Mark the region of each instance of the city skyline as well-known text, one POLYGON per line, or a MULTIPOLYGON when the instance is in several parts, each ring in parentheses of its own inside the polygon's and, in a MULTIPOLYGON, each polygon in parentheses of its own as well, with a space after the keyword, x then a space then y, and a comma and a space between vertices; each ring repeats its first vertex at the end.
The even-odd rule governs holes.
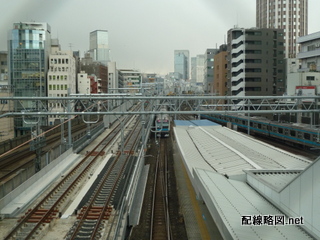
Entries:
MULTIPOLYGON (((133 2, 125 0, 115 2, 98 0, 90 2, 79 0, 45 2, 38 0, 31 0, 27 3, 22 0, 13 0, 11 1, 3 1, 1 5, 6 9, 2 17, 3 21, 0 27, 0 51, 7 51, 7 33, 15 22, 27 22, 31 21, 48 23, 52 28, 52 38, 59 38, 62 49, 67 50, 80 51, 82 57, 89 48, 89 33, 96 30, 107 30, 109 34, 109 41, 112 61, 116 61, 118 68, 134 68, 144 72, 153 72, 163 74, 174 71, 174 49, 186 49, 190 51, 190 57, 205 53, 206 48, 217 48, 226 41, 227 31, 235 26, 243 28, 251 28, 256 26, 256 0, 251 0, 222 2, 217 0, 203 0, 195 2, 178 0, 174 1, 165 0, 160 2, 142 0, 133 2), (232 4, 233 8, 229 9, 232 4)), ((309 0, 308 34, 319 31, 317 24, 320 18, 317 12, 317 0, 309 0)))

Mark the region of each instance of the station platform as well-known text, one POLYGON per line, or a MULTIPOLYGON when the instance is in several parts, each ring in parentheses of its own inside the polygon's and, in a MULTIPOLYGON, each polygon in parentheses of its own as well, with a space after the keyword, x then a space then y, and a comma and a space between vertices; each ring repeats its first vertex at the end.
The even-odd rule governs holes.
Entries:
POLYGON ((320 160, 313 162, 307 158, 290 153, 257 140, 249 136, 237 132, 220 125, 211 125, 205 122, 198 121, 195 125, 190 121, 175 121, 174 134, 175 145, 177 158, 181 160, 181 166, 177 168, 177 175, 184 167, 186 178, 190 181, 185 181, 178 189, 184 194, 194 191, 195 198, 192 194, 182 198, 182 202, 190 202, 185 204, 186 213, 185 218, 188 235, 193 239, 279 239, 283 237, 287 239, 317 239, 320 235, 320 229, 317 228, 315 219, 320 219, 320 215, 314 202, 317 198, 320 187, 313 179, 320 179, 316 173, 320 165, 320 160), (220 234, 214 237, 212 232, 202 230, 201 226, 203 221, 199 220, 199 215, 211 221, 220 234), (302 218, 307 221, 302 224, 290 224, 286 222, 281 226, 275 224, 276 216, 282 216, 286 220, 302 218), (257 216, 262 218, 269 217, 275 221, 270 223, 266 222, 242 222, 243 218, 256 218, 257 216), (201 213, 197 213, 197 205, 189 200, 196 199, 204 204, 201 213))
POLYGON ((2 199, 0 203, 0 214, 9 217, 13 217, 18 214, 24 211, 29 204, 38 197, 55 181, 62 177, 68 170, 71 166, 79 160, 80 156, 76 154, 72 153, 72 151, 68 151, 63 154, 57 159, 49 164, 40 171, 33 176, 11 192, 2 199))

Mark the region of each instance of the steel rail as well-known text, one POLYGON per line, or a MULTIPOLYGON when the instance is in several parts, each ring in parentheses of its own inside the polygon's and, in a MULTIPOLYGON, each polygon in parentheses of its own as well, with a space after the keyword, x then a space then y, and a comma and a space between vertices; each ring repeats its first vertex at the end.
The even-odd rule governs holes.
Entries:
MULTIPOLYGON (((135 149, 139 138, 139 134, 136 134, 137 131, 140 132, 142 127, 139 121, 136 121, 136 123, 133 130, 130 133, 125 144, 125 151, 131 152, 135 149), (132 144, 130 147, 129 143, 133 143, 132 144)), ((119 182, 119 180, 122 176, 122 174, 129 160, 130 156, 130 154, 129 154, 125 157, 124 162, 123 166, 122 164, 121 170, 118 175, 118 177, 110 194, 110 197, 108 203, 104 205, 103 212, 105 212, 109 204, 110 206, 110 201, 115 189, 119 182)), ((102 220, 102 215, 101 213, 99 220, 99 224, 96 224, 94 231, 91 237, 91 240, 93 240, 97 233, 99 228, 99 226, 102 220)))
POLYGON ((156 167, 155 172, 154 187, 152 203, 152 209, 151 218, 150 225, 151 223, 150 230, 150 240, 155 239, 168 239, 168 240, 172 239, 172 233, 170 224, 170 220, 168 200, 168 194, 167 163, 167 158, 166 145, 165 141, 161 141, 160 145, 160 149, 158 153, 156 167), (160 222, 162 224, 155 224, 160 222))
MULTIPOLYGON (((169 209, 168 194, 168 151, 163 151, 164 155, 164 169, 163 173, 164 181, 163 187, 164 185, 164 192, 165 196, 164 200, 165 210, 166 226, 167 230, 167 239, 173 239, 171 224, 170 219, 169 209)), ((164 149, 167 149, 167 141, 165 141, 164 144, 164 149)))
MULTIPOLYGON (((125 158, 121 159, 123 155, 119 153, 117 157, 104 175, 102 179, 96 189, 93 196, 91 197, 87 207, 81 212, 81 217, 76 227, 73 231, 71 236, 66 236, 67 239, 77 239, 77 236, 86 220, 89 215, 90 210, 92 209, 97 198, 101 194, 102 190, 112 173, 114 173, 113 171, 117 166, 117 176, 113 181, 112 186, 110 192, 105 200, 105 203, 99 215, 94 224, 94 228, 90 237, 92 240, 97 238, 97 234, 99 230, 100 226, 108 207, 110 206, 111 200, 117 186, 130 156, 130 155, 125 156, 125 158)), ((126 139, 125 143, 126 147, 132 141, 132 137, 134 137, 134 141, 130 148, 125 151, 132 151, 138 138, 138 136, 134 134, 134 130, 141 128, 141 124, 137 121, 134 127, 134 129, 126 139)))
MULTIPOLYGON (((13 148, 17 151, 12 151, 10 150, 6 152, 0 156, 0 169, 5 169, 3 168, 9 167, 10 171, 5 173, 3 176, 0 176, 0 182, 4 181, 4 180, 12 175, 17 171, 33 163, 35 157, 36 157, 34 152, 30 152, 29 147, 24 144, 20 144, 21 149, 18 153, 17 150, 19 149, 13 148), (32 159, 22 164, 17 164, 24 161, 24 159, 32 156, 32 159)), ((46 145, 43 149, 48 149, 48 145, 52 147, 52 143, 53 144, 60 141, 61 132, 57 132, 57 133, 49 135, 46 139, 46 145)), ((83 130, 83 126, 78 125, 80 126, 75 126, 73 130, 72 128, 73 133, 82 132, 87 130, 83 130)), ((48 133, 48 131, 45 132, 48 133)), ((35 139, 34 137, 33 140, 35 139)))
POLYGON ((154 226, 153 221, 155 213, 154 214, 155 210, 156 192, 157 177, 158 175, 159 165, 160 151, 158 151, 158 154, 156 158, 156 167, 154 177, 153 191, 152 200, 151 214, 150 229, 149 239, 152 240, 153 238, 153 233, 154 229, 153 228, 154 226))
MULTIPOLYGON (((83 158, 72 170, 69 174, 65 176, 63 180, 48 193, 45 198, 40 201, 33 209, 27 213, 5 238, 5 239, 9 239, 14 238, 14 235, 20 230, 26 221, 31 218, 33 214, 37 212, 46 201, 68 181, 71 176, 85 164, 87 160, 91 155, 89 154, 83 158)), ((31 238, 34 233, 37 229, 55 210, 59 203, 65 196, 75 185, 91 167, 98 157, 98 155, 92 159, 89 163, 78 175, 67 188, 65 191, 51 207, 43 216, 33 228, 25 237, 25 239, 31 238)), ((113 140, 113 136, 117 135, 120 131, 120 123, 118 123, 112 132, 109 133, 90 153, 96 152, 96 150, 106 139, 111 138, 107 144, 113 140)))

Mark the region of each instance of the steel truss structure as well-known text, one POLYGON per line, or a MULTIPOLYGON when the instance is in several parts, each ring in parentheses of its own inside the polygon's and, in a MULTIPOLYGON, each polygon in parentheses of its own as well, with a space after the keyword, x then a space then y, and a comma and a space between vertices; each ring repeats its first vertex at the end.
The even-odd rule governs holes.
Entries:
POLYGON ((3 104, 0 108, 0 118, 5 117, 30 116, 35 117, 53 115, 65 116, 70 115, 133 115, 138 114, 143 115, 160 113, 156 107, 149 111, 144 111, 128 112, 127 110, 114 112, 112 102, 155 102, 158 104, 164 104, 168 106, 168 111, 161 113, 176 114, 212 114, 213 112, 218 114, 239 113, 247 114, 256 113, 264 114, 271 113, 301 113, 305 112, 312 113, 319 113, 319 102, 320 96, 248 96, 244 97, 228 96, 189 95, 171 96, 144 96, 140 94, 77 94, 66 97, 0 97, 0 103, 9 103, 12 106, 18 106, 22 110, 18 112, 8 110, 4 111, 3 104), (54 112, 53 109, 57 103, 64 111, 60 112, 54 112), (32 101, 34 107, 25 107, 32 101))

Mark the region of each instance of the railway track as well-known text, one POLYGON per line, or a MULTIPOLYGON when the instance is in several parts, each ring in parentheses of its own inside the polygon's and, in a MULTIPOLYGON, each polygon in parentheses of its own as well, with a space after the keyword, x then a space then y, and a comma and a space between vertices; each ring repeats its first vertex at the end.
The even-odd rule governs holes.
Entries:
MULTIPOLYGON (((69 196, 78 189, 87 177, 100 155, 104 154, 104 149, 111 143, 121 130, 122 124, 118 123, 117 124, 114 129, 87 155, 49 192, 33 209, 30 209, 21 217, 16 225, 4 239, 32 239, 36 238, 39 239, 44 234, 51 224, 54 219, 59 217, 59 215, 67 205, 69 196)), ((128 124, 128 119, 133 117, 127 117, 120 120, 128 124)))
POLYGON ((78 219, 65 238, 66 239, 105 239, 110 237, 113 232, 112 227, 107 228, 112 225, 108 220, 116 215, 111 213, 118 211, 114 207, 114 205, 119 203, 113 203, 114 196, 121 180, 125 169, 133 152, 134 152, 140 139, 141 123, 137 121, 125 142, 125 145, 123 150, 125 154, 118 153, 116 158, 106 171, 96 187, 89 201, 81 210, 78 219))
POLYGON ((167 142, 168 141, 160 141, 160 149, 159 154, 157 159, 155 175, 154 188, 153 201, 152 208, 150 234, 150 239, 157 240, 163 240, 172 239, 171 227, 170 220, 169 212, 168 195, 168 176, 167 178, 168 169, 167 142))
MULTIPOLYGON (((17 172, 21 169, 24 169, 33 165, 34 165, 34 160, 36 157, 35 151, 30 151, 30 147, 28 143, 13 152, 0 158, 0 182, 4 182, 17 172)), ((49 150, 53 146, 60 144, 61 138, 61 134, 60 132, 53 134, 48 133, 46 137, 46 145, 43 151, 45 152, 49 150)), ((73 127, 73 134, 76 134, 87 130, 84 130, 84 125, 77 125, 73 127)))

